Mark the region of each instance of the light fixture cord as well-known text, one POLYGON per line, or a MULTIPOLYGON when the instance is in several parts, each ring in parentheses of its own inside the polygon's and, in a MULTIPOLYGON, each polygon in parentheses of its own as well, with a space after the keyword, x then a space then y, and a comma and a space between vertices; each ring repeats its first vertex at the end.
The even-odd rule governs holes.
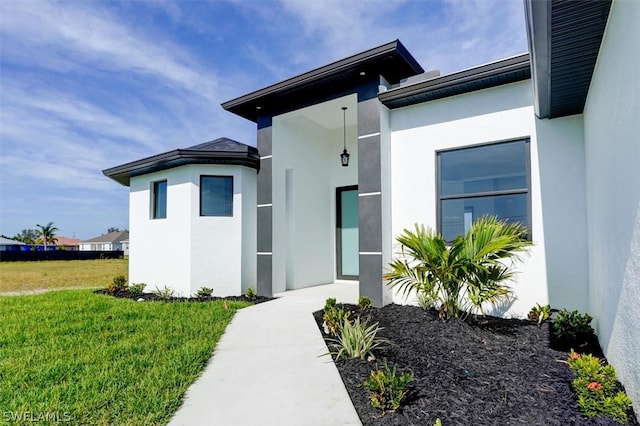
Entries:
POLYGON ((343 133, 344 151, 346 151, 346 113, 347 107, 342 107, 343 113, 343 133))

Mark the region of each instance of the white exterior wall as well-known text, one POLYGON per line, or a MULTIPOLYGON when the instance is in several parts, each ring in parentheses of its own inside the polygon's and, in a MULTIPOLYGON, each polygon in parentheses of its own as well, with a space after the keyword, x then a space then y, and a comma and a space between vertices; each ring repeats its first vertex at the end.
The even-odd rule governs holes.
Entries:
POLYGON ((273 293, 333 282, 336 276, 336 249, 335 244, 336 210, 335 187, 357 185, 357 152, 356 125, 347 124, 347 149, 351 156, 349 167, 341 167, 339 155, 343 150, 342 105, 349 106, 348 115, 356 116, 355 95, 274 117, 273 124, 272 194, 273 230, 273 293), (340 115, 340 128, 329 128, 308 117, 313 117, 320 121, 325 114, 337 111, 340 115))
POLYGON ((192 295, 201 287, 213 287, 215 296, 239 295, 248 287, 256 287, 256 235, 255 231, 256 171, 238 166, 216 165, 188 165, 132 178, 130 184, 130 220, 129 283, 145 282, 148 291, 169 286, 182 296, 192 295), (200 195, 199 184, 201 175, 234 176, 233 217, 200 217, 199 210, 200 195), (151 219, 151 187, 153 182, 167 179, 167 217, 163 219, 151 219))
POLYGON ((608 361, 614 365, 620 379, 633 401, 636 413, 640 412, 640 325, 640 166, 640 81, 640 62, 638 51, 640 44, 640 32, 637 25, 640 20, 640 2, 628 0, 614 0, 584 110, 586 155, 590 290, 590 311, 596 319, 598 336, 608 361))
MULTIPOLYGON (((537 303, 583 310, 587 307, 587 255, 584 243, 585 215, 582 123, 579 118, 542 122, 535 118, 532 104, 531 81, 524 81, 391 111, 392 231, 394 238, 406 228, 412 229, 415 222, 436 229, 437 188, 436 175, 436 152, 441 150, 530 137, 531 171, 531 219, 534 246, 529 249, 523 263, 516 266, 519 273, 513 286, 517 300, 488 314, 522 317, 537 303), (553 134, 557 130, 562 137, 553 134)), ((405 300, 396 294, 395 301, 400 304, 405 300)))

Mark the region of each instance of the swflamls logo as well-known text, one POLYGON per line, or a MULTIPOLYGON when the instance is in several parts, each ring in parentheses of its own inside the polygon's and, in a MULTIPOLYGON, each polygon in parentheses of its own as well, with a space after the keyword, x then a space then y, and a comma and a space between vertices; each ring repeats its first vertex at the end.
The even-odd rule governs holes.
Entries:
POLYGON ((33 422, 40 422, 45 421, 52 422, 67 422, 71 420, 71 416, 69 412, 49 411, 45 412, 45 411, 36 412, 26 411, 19 412, 15 411, 3 411, 3 417, 6 422, 20 423, 33 422))

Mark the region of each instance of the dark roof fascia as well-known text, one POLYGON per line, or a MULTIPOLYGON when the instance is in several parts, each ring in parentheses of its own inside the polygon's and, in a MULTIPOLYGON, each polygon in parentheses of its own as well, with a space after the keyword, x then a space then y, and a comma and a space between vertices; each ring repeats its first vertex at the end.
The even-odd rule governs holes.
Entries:
POLYGON ((137 176, 185 165, 194 164, 225 164, 245 166, 259 170, 260 166, 260 159, 258 151, 255 147, 247 146, 247 152, 237 151, 230 152, 226 151, 200 150, 188 149, 177 149, 167 152, 111 168, 103 170, 103 174, 108 177, 125 186, 129 186, 131 177, 137 176))
POLYGON ((551 1, 529 0, 524 0, 524 6, 527 36, 529 49, 531 55, 532 67, 532 76, 534 108, 535 114, 540 118, 545 118, 549 117, 550 103, 550 68, 551 60, 550 51, 551 1))
POLYGON ((356 71, 364 67, 370 70, 375 68, 375 64, 391 58, 398 62, 398 67, 403 66, 411 70, 405 77, 422 73, 424 70, 398 39, 385 44, 334 62, 280 82, 228 101, 221 104, 224 109, 254 122, 258 121, 258 113, 257 109, 266 98, 273 97, 294 90, 301 89, 305 86, 317 83, 324 79, 343 73, 356 71))
POLYGON ((389 90, 378 95, 381 102, 389 108, 393 109, 452 96, 524 80, 530 78, 530 66, 529 53, 519 55, 454 73, 389 90))
POLYGON ((607 22, 612 0, 571 1, 561 0, 524 0, 527 36, 531 54, 535 113, 540 118, 554 118, 582 113, 607 22))

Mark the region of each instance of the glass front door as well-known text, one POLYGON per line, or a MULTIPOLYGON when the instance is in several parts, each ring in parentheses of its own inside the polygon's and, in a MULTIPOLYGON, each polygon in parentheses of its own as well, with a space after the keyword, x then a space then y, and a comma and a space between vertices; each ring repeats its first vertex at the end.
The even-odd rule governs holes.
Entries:
POLYGON ((357 280, 359 275, 359 219, 358 196, 357 186, 349 186, 337 188, 336 193, 337 218, 336 222, 337 226, 336 232, 337 264, 337 275, 338 279, 350 279, 357 280))

